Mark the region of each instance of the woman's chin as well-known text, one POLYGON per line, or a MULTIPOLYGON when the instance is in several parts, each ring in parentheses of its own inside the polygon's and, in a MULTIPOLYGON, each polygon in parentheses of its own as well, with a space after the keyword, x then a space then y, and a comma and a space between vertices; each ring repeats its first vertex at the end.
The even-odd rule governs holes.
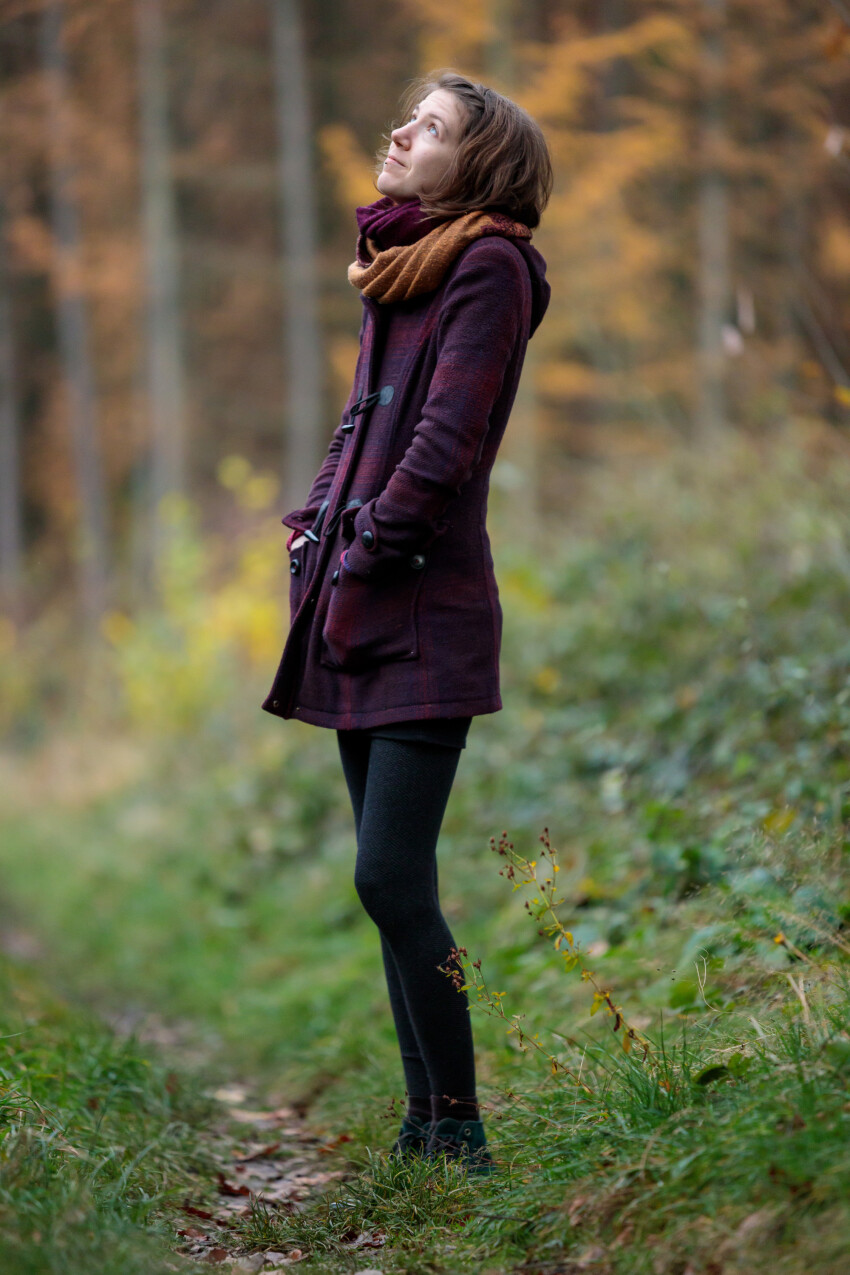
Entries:
POLYGON ((386 169, 378 175, 376 185, 382 194, 393 197, 397 200, 402 200, 414 197, 409 191, 405 190, 403 181, 396 180, 396 175, 388 169, 386 169))

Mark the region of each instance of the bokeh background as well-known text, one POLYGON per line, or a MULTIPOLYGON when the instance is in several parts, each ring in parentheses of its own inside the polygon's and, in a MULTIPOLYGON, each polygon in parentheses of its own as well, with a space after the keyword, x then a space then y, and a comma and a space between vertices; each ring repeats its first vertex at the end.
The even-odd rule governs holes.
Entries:
MULTIPOLYGON (((450 66, 516 97, 544 127, 558 181, 536 243, 547 259, 553 292, 549 316, 535 339, 493 487, 521 494, 520 533, 563 508, 565 490, 587 465, 704 441, 729 428, 767 439, 792 419, 845 429, 850 405, 846 312, 850 282, 850 239, 845 214, 850 168, 843 125, 848 93, 846 15, 827 1, 609 0, 585 4, 475 0, 459 13, 451 0, 312 3, 152 0, 4 0, 2 8, 2 282, 0 286, 3 651, 48 609, 116 643, 162 571, 170 525, 189 504, 211 536, 265 525, 304 498, 350 387, 361 304, 344 271, 353 254, 355 206, 378 197, 371 169, 402 89, 415 73, 450 66)), ((281 637, 283 612, 256 622, 253 653, 268 662, 281 637)), ((280 576, 257 582, 256 603, 280 601, 280 576)))
MULTIPOLYGON (((362 302, 345 277, 356 239, 355 206, 374 201, 373 163, 411 77, 447 66, 506 92, 538 118, 552 151, 556 190, 533 241, 547 259, 552 305, 530 347, 515 407, 492 478, 489 524, 504 614, 503 711, 474 720, 441 836, 441 892, 454 934, 558 1059, 574 1062, 576 1039, 617 1051, 621 1038, 521 908, 489 846, 505 830, 531 859, 545 826, 561 854, 562 918, 639 1030, 686 1030, 702 1063, 742 1050, 755 1060, 764 1023, 777 1052, 758 1063, 761 1089, 722 1132, 696 1121, 687 1173, 662 1131, 654 1145, 664 1182, 639 1215, 656 1228, 655 1273, 714 1270, 716 1209, 740 1221, 753 1193, 787 1211, 815 1200, 812 1223, 765 1242, 757 1226, 741 1233, 735 1270, 844 1270, 850 1191, 845 1080, 823 1060, 821 998, 839 997, 831 1033, 848 1055, 846 982, 817 973, 822 953, 847 952, 850 791, 850 220, 850 7, 843 0, 149 0, 0 0, 0 909, 8 1074, 41 1076, 41 1102, 71 1102, 49 1088, 60 1064, 13 1062, 34 1037, 83 1075, 67 1119, 89 1129, 98 1082, 72 1016, 86 1003, 115 1031, 183 1050, 184 1061, 276 1085, 310 1117, 353 1133, 352 1154, 389 1142, 386 1102, 404 1095, 376 935, 353 890, 354 829, 333 733, 261 712, 289 627, 285 512, 302 503, 351 387, 362 302), (820 1124, 782 1124, 782 1170, 763 1130, 809 1102, 820 1124), (776 1058, 805 1060, 808 1099, 794 1088, 802 1072, 776 1058), (56 1027, 53 993, 73 1006, 56 1027)), ((614 1180, 669 1110, 625 1074, 613 1099, 623 1132, 576 1133, 573 1100, 496 1019, 477 1015, 481 1098, 505 1109, 499 1144, 542 1165, 524 1203, 478 1234, 482 1254, 526 1251, 510 1215, 565 1197, 584 1172, 603 1208, 597 1239, 629 1195, 614 1180), (512 1124, 508 1088, 533 1095, 512 1124)), ((21 1203, 6 1219, 24 1250, 46 1226, 21 1203)), ((543 1233, 566 1245, 573 1215, 562 1207, 543 1233)), ((77 1224, 51 1196, 56 1235, 77 1224)), ((114 1224, 70 1192, 94 1229, 114 1224)), ((622 1245, 610 1270, 644 1270, 622 1245)), ((61 1162, 66 1181, 85 1181, 85 1162, 61 1162)), ((92 1250, 80 1270, 113 1269, 92 1250)))

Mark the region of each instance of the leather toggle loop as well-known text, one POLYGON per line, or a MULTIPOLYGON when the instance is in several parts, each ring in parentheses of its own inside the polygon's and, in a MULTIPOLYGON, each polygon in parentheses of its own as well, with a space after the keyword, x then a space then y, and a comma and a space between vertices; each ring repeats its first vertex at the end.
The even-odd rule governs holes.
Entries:
POLYGON ((336 528, 344 512, 349 509, 358 508, 363 505, 363 500, 357 497, 353 497, 343 506, 338 507, 325 528, 323 533, 326 537, 332 535, 336 528))
POLYGON ((308 539, 318 544, 323 521, 330 503, 326 498, 322 503, 319 509, 315 520, 313 526, 304 533, 308 539))
POLYGON ((349 421, 341 428, 343 432, 349 432, 355 428, 353 421, 356 416, 366 411, 375 404, 383 406, 388 404, 394 396, 394 386, 387 384, 379 390, 365 396, 355 402, 352 406, 349 413, 349 421))

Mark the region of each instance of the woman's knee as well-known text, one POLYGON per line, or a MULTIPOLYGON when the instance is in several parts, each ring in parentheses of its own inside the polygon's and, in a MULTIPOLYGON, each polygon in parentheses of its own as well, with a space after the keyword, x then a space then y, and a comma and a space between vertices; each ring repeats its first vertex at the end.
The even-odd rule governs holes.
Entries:
POLYGON ((418 928, 436 908, 432 891, 421 888, 414 874, 405 875, 386 870, 376 869, 373 865, 358 863, 355 869, 354 879, 355 889, 366 912, 383 932, 390 935, 411 927, 418 928))

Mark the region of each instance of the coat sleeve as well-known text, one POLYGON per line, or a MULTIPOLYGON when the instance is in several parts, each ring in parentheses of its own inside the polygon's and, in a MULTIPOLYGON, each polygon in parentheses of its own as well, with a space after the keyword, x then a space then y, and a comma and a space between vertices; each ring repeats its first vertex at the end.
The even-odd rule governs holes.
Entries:
POLYGON ((521 357, 528 338, 530 306, 530 280, 522 255, 504 239, 488 237, 475 241, 463 254, 444 290, 437 327, 437 362, 413 439, 382 492, 360 508, 353 522, 355 538, 343 556, 343 567, 362 577, 384 574, 395 563, 427 548, 440 533, 440 517, 474 470, 481 456, 488 431, 490 414, 502 387, 505 371, 519 342, 521 357))
MULTIPOLYGON (((286 514, 280 519, 283 524, 297 531, 307 530, 313 525, 320 506, 327 496, 334 478, 346 436, 341 427, 347 422, 349 412, 357 396, 359 360, 348 399, 344 407, 340 421, 333 434, 324 460, 312 484, 304 506, 286 514)), ((360 336, 361 342, 365 323, 365 312, 361 322, 360 336)))

